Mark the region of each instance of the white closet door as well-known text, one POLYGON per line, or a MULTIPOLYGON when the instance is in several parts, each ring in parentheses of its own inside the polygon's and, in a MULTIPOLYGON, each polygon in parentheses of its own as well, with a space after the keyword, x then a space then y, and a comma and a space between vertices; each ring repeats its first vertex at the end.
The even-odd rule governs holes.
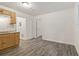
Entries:
POLYGON ((26 18, 17 17, 16 23, 17 31, 20 32, 20 39, 22 39, 26 40, 27 36, 26 29, 26 18))
POLYGON ((27 33, 27 39, 32 39, 33 37, 33 26, 32 22, 33 24, 31 17, 28 17, 26 21, 26 25, 27 31, 26 29, 27 33))

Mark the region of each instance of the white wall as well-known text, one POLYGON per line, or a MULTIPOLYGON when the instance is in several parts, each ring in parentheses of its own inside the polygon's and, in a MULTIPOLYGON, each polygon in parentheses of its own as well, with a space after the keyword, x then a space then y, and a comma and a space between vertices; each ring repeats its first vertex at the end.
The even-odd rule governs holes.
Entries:
POLYGON ((76 3, 75 6, 75 12, 74 10, 75 14, 75 36, 74 43, 78 53, 79 55, 79 3, 76 3))
POLYGON ((42 33, 43 39, 46 40, 58 42, 69 44, 72 44, 73 46, 74 42, 74 8, 69 8, 71 9, 67 9, 55 12, 42 15, 39 16, 41 20, 41 24, 40 22, 42 33))

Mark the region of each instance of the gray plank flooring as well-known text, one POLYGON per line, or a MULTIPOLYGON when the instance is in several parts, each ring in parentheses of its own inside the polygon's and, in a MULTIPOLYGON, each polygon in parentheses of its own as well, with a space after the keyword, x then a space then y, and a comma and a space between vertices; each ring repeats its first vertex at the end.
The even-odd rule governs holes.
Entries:
POLYGON ((42 38, 40 37, 36 39, 26 40, 21 40, 20 45, 20 46, 16 48, 10 49, 9 50, 5 52, 1 52, 0 55, 1 56, 78 56, 77 52, 74 46, 60 43, 47 41, 46 40, 42 40, 42 38))

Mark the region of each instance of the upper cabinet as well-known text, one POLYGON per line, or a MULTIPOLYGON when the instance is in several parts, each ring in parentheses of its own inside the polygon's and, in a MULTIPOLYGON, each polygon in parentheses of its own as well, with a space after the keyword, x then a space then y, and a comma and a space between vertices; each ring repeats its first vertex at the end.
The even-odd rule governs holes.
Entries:
POLYGON ((11 12, 7 10, 3 9, 0 9, 0 14, 6 15, 10 16, 11 14, 11 12))
POLYGON ((10 16, 11 20, 10 19, 10 24, 16 24, 16 13, 15 12, 11 12, 11 11, 0 8, 0 14, 5 15, 6 15, 10 16))
POLYGON ((13 12, 11 14, 11 19, 10 24, 16 24, 16 14, 17 13, 13 12))

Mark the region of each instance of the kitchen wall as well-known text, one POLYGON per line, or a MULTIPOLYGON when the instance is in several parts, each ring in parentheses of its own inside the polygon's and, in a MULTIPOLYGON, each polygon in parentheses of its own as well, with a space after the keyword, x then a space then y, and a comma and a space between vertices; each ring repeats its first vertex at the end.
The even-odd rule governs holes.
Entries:
POLYGON ((41 20, 40 25, 42 33, 43 39, 45 40, 58 42, 63 43, 70 44, 74 45, 74 8, 69 8, 71 9, 67 9, 63 10, 50 13, 42 15, 37 16, 41 19, 39 20, 41 20))

